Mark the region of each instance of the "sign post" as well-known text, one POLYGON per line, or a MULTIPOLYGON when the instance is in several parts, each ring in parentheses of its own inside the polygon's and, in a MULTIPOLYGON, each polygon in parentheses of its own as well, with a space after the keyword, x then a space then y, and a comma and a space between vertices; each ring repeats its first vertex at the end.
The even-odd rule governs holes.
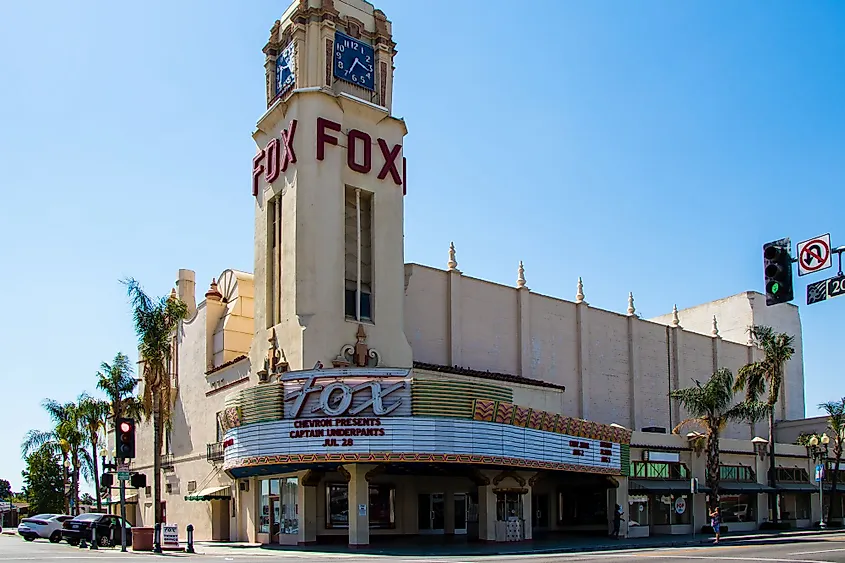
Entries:
POLYGON ((120 487, 120 500, 121 522, 121 552, 127 552, 126 537, 126 516, 125 493, 125 488, 126 482, 129 478, 129 469, 128 464, 123 459, 118 465, 118 476, 120 487))

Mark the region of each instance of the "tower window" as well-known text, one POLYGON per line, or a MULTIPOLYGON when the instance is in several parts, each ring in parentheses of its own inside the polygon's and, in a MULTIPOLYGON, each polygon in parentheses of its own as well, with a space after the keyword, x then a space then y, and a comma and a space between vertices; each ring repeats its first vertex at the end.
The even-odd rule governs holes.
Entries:
POLYGON ((372 252, 372 194, 356 188, 346 187, 345 193, 345 317, 356 320, 372 320, 373 296, 372 279, 373 275, 372 252))

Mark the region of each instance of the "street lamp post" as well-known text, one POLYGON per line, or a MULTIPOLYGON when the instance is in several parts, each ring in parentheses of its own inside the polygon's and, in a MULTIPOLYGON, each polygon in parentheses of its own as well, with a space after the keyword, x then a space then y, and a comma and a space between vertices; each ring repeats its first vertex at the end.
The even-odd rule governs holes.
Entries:
POLYGON ((820 524, 820 529, 825 529, 827 525, 825 518, 825 514, 823 498, 823 493, 826 461, 828 456, 828 447, 830 439, 825 432, 820 438, 814 435, 810 440, 808 451, 816 466, 816 476, 819 482, 819 492, 821 513, 820 524))

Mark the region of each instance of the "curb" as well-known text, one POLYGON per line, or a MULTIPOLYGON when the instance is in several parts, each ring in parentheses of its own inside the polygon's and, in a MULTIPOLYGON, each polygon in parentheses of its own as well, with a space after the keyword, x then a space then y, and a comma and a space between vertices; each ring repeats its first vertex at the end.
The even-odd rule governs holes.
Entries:
MULTIPOLYGON (((662 542, 644 543, 624 542, 595 545, 538 547, 491 552, 487 550, 458 550, 454 553, 426 554, 432 557, 475 557, 517 555, 583 553, 613 551, 634 551, 638 550, 696 546, 713 544, 713 535, 699 535, 700 539, 667 540, 662 542)), ((806 530, 755 535, 723 536, 719 544, 756 544, 763 545, 782 542, 787 539, 845 533, 842 528, 832 530, 806 530)), ((222 556, 223 553, 213 553, 218 550, 234 550, 251 552, 255 550, 263 551, 262 555, 270 556, 274 552, 299 553, 315 555, 345 553, 341 551, 327 551, 303 549, 286 549, 278 547, 263 548, 254 544, 242 547, 228 546, 213 547, 207 545, 195 545, 198 555, 222 556)), ((421 554, 399 553, 390 549, 368 549, 361 555, 402 556, 415 556, 421 554)))

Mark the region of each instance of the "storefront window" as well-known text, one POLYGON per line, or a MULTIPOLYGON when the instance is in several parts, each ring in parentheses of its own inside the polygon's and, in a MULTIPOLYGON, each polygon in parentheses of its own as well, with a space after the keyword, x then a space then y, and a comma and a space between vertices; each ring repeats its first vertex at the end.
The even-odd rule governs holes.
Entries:
POLYGON ((261 480, 260 509, 259 515, 260 513, 259 533, 270 534, 270 505, 269 496, 270 484, 269 480, 261 480))
POLYGON ((281 499, 281 528, 280 532, 283 534, 298 534, 298 498, 298 478, 294 477, 289 477, 280 479, 281 499))
POLYGON ((687 479, 690 477, 688 469, 685 464, 677 462, 661 462, 639 461, 631 461, 631 477, 637 478, 658 479, 687 479))
MULTIPOLYGON (((395 489, 393 485, 384 484, 382 485, 369 485, 369 516, 371 529, 395 528, 395 489)), ((348 488, 347 484, 327 484, 327 509, 326 528, 348 528, 349 523, 348 488)))
POLYGON ((348 528, 349 521, 348 506, 348 486, 345 484, 327 484, 326 488, 327 492, 327 515, 326 528, 348 528))
POLYGON ((629 496, 629 508, 627 518, 628 518, 629 526, 649 526, 649 500, 648 496, 629 496))
POLYGON ((690 502, 690 495, 684 494, 680 495, 654 495, 650 497, 652 508, 652 523, 656 526, 683 525, 690 523, 690 516, 692 509, 690 502))
POLYGON ((752 522, 756 521, 755 515, 756 501, 756 494, 742 494, 738 495, 721 495, 720 500, 720 513, 724 522, 752 522))
POLYGON ((370 485, 369 490, 370 528, 391 528, 395 527, 395 488, 390 485, 370 485))
POLYGON ((606 490, 594 490, 590 488, 579 489, 563 489, 558 494, 558 523, 565 526, 576 525, 603 525, 608 522, 607 503, 607 495, 606 490))

